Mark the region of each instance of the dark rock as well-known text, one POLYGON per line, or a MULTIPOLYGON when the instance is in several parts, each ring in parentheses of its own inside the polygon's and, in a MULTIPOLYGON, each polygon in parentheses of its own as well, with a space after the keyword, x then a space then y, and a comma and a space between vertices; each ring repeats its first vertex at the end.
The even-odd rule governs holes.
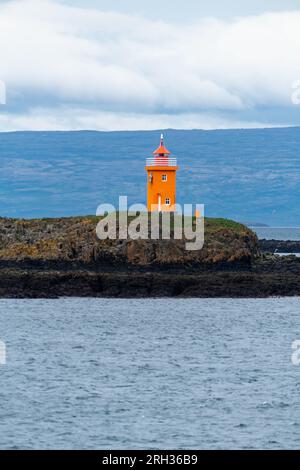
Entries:
POLYGON ((261 252, 270 253, 275 253, 276 251, 280 253, 300 253, 300 241, 292 241, 271 240, 261 239, 263 240, 259 240, 259 247, 261 252))
POLYGON ((98 219, 94 217, 78 217, 65 219, 27 220, 0 219, 0 297, 15 298, 56 298, 61 296, 104 297, 263 297, 274 295, 300 295, 300 259, 293 257, 281 257, 271 254, 259 255, 258 242, 256 235, 244 226, 224 219, 206 219, 205 245, 202 250, 194 252, 185 251, 185 240, 110 240, 98 241, 95 230, 98 219))

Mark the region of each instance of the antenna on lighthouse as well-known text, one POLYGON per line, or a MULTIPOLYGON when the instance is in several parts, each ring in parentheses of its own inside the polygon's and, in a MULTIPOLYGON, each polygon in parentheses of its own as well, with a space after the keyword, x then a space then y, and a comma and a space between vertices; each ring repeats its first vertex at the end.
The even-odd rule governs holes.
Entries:
POLYGON ((163 134, 161 134, 161 144, 163 144, 164 138, 163 134))

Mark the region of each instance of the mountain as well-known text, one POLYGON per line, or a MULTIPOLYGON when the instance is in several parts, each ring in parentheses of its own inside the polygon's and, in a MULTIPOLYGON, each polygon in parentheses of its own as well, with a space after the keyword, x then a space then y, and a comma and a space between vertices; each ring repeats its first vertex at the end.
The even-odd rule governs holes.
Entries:
MULTIPOLYGON (((129 203, 144 203, 146 198, 145 160, 157 146, 161 131, 107 132, 84 131, 80 132, 32 132, 0 133, 0 216, 15 217, 57 217, 86 214, 95 214, 97 206, 102 203, 117 204, 119 195, 128 195, 129 203)), ((179 160, 177 199, 179 203, 204 203, 206 214, 211 217, 225 217, 240 221, 252 220, 273 226, 298 226, 300 221, 299 188, 300 160, 299 156, 300 142, 300 128, 278 128, 272 129, 222 130, 211 131, 191 130, 164 130, 166 145, 179 160)))

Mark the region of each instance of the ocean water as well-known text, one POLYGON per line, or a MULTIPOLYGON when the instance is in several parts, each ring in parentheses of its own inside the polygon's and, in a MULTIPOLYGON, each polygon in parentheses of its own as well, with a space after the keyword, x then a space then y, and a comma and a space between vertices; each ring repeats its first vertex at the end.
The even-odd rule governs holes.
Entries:
POLYGON ((176 299, 151 300, 75 299, 53 300, 0 300, 1 340, 6 343, 7 355, 6 365, 0 365, 1 397, 0 420, 0 445, 2 449, 121 449, 125 448, 168 449, 255 449, 300 448, 300 367, 291 363, 292 342, 300 337, 299 310, 299 298, 241 299, 176 299))
POLYGON ((300 253, 291 253, 293 252, 289 253, 284 253, 276 252, 277 255, 282 256, 289 256, 294 255, 292 256, 300 257, 300 253))
MULTIPOLYGON (((95 214, 99 203, 118 204, 118 195, 127 195, 130 204, 146 202, 146 189, 145 160, 158 145, 161 130, 143 132, 34 132, 0 133, 0 216, 17 217, 48 217, 95 214)), ((164 130, 166 145, 178 159, 177 203, 194 203, 205 204, 206 216, 231 218, 240 222, 264 223, 270 226, 300 226, 299 184, 300 162, 299 156, 300 140, 300 128, 260 129, 206 131, 196 130, 185 131, 164 130)))
POLYGON ((296 241, 300 241, 300 227, 255 227, 251 230, 255 231, 259 239, 263 239, 272 240, 270 239, 278 240, 289 241, 287 240, 296 241))

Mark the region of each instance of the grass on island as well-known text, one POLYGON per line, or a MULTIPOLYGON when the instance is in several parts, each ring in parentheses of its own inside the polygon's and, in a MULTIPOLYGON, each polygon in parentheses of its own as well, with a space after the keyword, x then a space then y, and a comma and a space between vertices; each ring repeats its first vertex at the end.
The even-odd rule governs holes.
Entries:
MULTIPOLYGON (((252 231, 248 227, 238 222, 229 219, 223 218, 216 218, 204 217, 205 232, 208 234, 213 234, 218 231, 226 229, 233 231, 237 233, 241 233, 247 231, 252 231)), ((76 223, 91 223, 96 225, 103 217, 94 215, 80 215, 78 216, 62 217, 25 219, 9 219, 22 225, 28 225, 39 222, 54 223, 56 224, 60 222, 68 221, 76 223)), ((171 229, 174 228, 174 214, 171 214, 171 229)), ((130 215, 128 217, 128 222, 135 219, 136 216, 130 215)), ((193 224, 195 224, 197 218, 193 217, 193 224)), ((0 219, 5 220, 5 217, 0 217, 0 219)), ((118 211, 117 214, 118 217, 118 211)))

